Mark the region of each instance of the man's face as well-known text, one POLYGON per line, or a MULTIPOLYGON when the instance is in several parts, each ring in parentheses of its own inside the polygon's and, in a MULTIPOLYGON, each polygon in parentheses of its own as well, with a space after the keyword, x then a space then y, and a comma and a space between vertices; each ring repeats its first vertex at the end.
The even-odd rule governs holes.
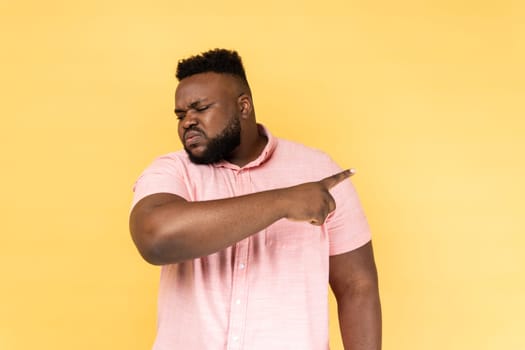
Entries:
POLYGON ((202 73, 183 79, 178 85, 175 96, 175 112, 179 120, 178 133, 182 143, 191 161, 198 164, 208 164, 217 162, 226 158, 241 144, 241 125, 237 101, 239 94, 239 88, 234 78, 228 75, 213 73, 202 73))

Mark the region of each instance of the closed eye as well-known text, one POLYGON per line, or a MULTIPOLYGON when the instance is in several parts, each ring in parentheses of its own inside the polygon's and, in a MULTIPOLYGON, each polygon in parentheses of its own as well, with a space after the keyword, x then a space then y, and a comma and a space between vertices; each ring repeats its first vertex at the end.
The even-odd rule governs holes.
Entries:
POLYGON ((195 108, 196 111, 201 112, 202 112, 208 109, 211 105, 211 104, 207 105, 201 106, 195 108))
MULTIPOLYGON (((203 112, 210 108, 214 103, 212 103, 205 105, 199 105, 199 101, 192 103, 189 110, 193 110, 199 113, 203 112)), ((175 109, 175 113, 178 121, 179 121, 183 120, 186 116, 188 110, 179 109, 175 109)))

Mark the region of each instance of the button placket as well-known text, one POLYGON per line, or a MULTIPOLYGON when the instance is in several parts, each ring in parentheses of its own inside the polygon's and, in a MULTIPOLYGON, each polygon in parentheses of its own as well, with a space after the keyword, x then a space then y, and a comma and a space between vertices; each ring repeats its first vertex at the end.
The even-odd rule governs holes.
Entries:
MULTIPOLYGON (((242 348, 243 339, 245 328, 245 323, 247 300, 247 281, 246 276, 247 268, 248 250, 250 239, 249 237, 235 244, 235 256, 233 266, 236 267, 233 272, 232 294, 231 295, 229 329, 227 350, 234 350, 242 348)), ((244 171, 239 171, 234 173, 238 191, 237 195, 249 193, 244 180, 244 171)))
MULTIPOLYGON (((228 350, 240 349, 242 345, 242 338, 244 334, 246 308, 247 290, 246 269, 237 268, 234 272, 233 277, 232 292, 230 306, 230 320, 228 350)), ((236 244, 236 262, 234 266, 242 265, 246 265, 248 247, 249 241, 246 239, 236 244), (241 263, 238 261, 245 261, 241 263)))

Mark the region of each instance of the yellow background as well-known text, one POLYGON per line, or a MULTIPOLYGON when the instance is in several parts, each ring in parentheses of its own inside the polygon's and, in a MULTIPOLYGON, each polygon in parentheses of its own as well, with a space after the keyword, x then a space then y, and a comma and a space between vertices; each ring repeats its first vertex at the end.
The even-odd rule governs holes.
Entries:
MULTIPOLYGON (((384 349, 420 350, 445 349, 525 349, 524 197, 525 103, 525 7, 520 0, 464 1, 266 1, 261 3, 208 1, 4 1, 0 2, 1 84, 1 205, 2 229, 0 245, 0 349, 149 349, 154 339, 158 269, 142 262, 129 237, 127 219, 133 181, 155 156, 180 148, 176 133, 176 120, 172 113, 176 60, 213 47, 235 48, 242 54, 254 94, 257 117, 277 135, 328 151, 342 166, 358 168, 355 182, 373 230, 384 316, 384 349)), ((332 302, 331 348, 342 349, 332 302)))

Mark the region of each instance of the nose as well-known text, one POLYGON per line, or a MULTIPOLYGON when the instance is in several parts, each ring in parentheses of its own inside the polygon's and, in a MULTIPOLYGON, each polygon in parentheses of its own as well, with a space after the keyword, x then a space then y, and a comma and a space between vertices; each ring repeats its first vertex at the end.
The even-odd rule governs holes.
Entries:
POLYGON ((190 110, 188 111, 187 111, 181 123, 182 123, 182 127, 185 129, 187 129, 195 125, 198 125, 198 121, 194 113, 190 110))

